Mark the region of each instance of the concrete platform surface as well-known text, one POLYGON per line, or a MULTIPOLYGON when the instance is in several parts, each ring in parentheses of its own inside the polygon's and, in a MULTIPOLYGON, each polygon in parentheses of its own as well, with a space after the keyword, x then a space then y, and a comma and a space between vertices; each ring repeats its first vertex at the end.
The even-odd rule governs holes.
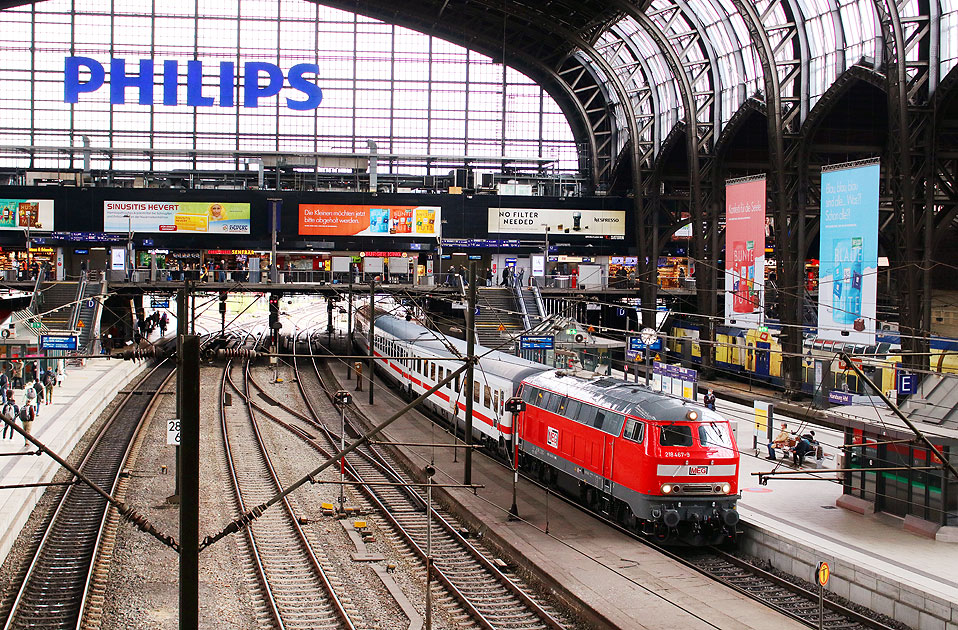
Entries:
MULTIPOLYGON (((53 388, 53 403, 41 405, 32 432, 41 442, 63 457, 67 458, 81 438, 119 391, 137 377, 146 367, 146 362, 99 359, 91 359, 82 367, 68 367, 62 386, 53 388)), ((23 438, 18 434, 12 438, 0 439, 0 456, 12 453, 25 453, 0 457, 0 485, 9 485, 50 482, 60 469, 59 464, 46 455, 37 456, 35 446, 25 447, 23 438)), ((46 487, 0 489, 0 563, 5 558, 46 487)), ((15 390, 18 406, 24 399, 24 389, 15 390)))

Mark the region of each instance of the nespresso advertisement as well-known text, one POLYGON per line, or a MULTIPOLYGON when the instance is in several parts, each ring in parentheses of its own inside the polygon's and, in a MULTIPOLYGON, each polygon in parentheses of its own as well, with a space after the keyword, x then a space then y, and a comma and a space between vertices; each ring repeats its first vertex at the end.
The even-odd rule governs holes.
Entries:
POLYGON ((541 235, 545 233, 548 226, 549 235, 570 235, 588 237, 610 237, 616 239, 624 239, 625 231, 625 211, 607 210, 553 209, 500 208, 490 207, 488 213, 488 230, 490 234, 520 234, 541 235))
POLYGON ((431 206, 381 206, 330 204, 299 204, 299 235, 336 236, 379 236, 402 237, 438 237, 440 232, 441 208, 431 206))

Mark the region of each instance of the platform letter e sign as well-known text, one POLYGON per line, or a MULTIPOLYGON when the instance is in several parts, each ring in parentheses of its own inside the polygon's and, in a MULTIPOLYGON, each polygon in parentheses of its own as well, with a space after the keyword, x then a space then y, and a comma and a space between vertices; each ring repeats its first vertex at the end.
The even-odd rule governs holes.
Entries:
POLYGON ((559 445, 559 430, 552 427, 548 427, 547 436, 547 443, 550 447, 558 449, 559 445))

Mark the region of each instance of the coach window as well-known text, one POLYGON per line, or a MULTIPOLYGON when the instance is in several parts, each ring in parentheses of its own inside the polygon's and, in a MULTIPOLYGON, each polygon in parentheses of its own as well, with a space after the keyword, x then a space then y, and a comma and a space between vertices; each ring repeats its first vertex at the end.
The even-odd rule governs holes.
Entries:
POLYGON ((434 381, 436 380, 436 364, 434 361, 431 365, 430 372, 430 379, 434 381))
POLYGON ((483 402, 483 406, 487 408, 491 408, 492 398, 491 386, 487 385, 484 388, 483 402))
POLYGON ((692 446, 692 434, 691 427, 686 425, 666 425, 661 427, 660 436, 660 446, 667 446, 687 447, 692 446))
POLYGON ((493 405, 492 409, 495 411, 499 410, 500 404, 499 406, 500 394, 500 390, 496 389, 493 393, 493 405))
POLYGON ((475 404, 479 404, 480 400, 480 394, 481 390, 479 381, 473 381, 473 400, 475 404))
POLYGON ((645 426, 644 423, 638 421, 632 418, 628 418, 625 424, 625 429, 623 436, 625 439, 639 443, 643 442, 644 434, 644 430, 645 426))
POLYGON ((460 375, 456 375, 455 380, 455 390, 458 394, 459 393, 461 392, 460 381, 460 375))
POLYGON ((444 370, 443 366, 439 366, 438 371, 438 380, 441 381, 444 377, 444 370))

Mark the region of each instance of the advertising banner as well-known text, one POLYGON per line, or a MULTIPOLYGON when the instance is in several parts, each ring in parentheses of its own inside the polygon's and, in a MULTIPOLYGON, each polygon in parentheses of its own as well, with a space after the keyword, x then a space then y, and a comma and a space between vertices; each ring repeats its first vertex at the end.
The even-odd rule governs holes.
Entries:
POLYGON ((104 231, 109 232, 175 232, 245 234, 250 234, 250 203, 200 202, 139 201, 104 201, 104 231))
POLYGON ((430 237, 440 237, 441 208, 432 206, 380 206, 333 204, 299 204, 299 235, 340 236, 430 237))
POLYGON ((763 176, 726 181, 725 306, 726 325, 755 326, 762 321, 764 308, 766 180, 763 176))
POLYGON ((31 230, 50 232, 54 231, 54 200, 30 199, 0 199, 0 230, 26 230, 29 226, 31 230))
POLYGON ((865 164, 857 163, 827 167, 822 172, 818 325, 818 338, 869 345, 875 345, 877 281, 878 202, 880 167, 877 162, 865 164))
POLYGON ((625 231, 625 212, 616 210, 543 209, 513 208, 501 208, 489 207, 488 212, 488 233, 493 234, 530 234, 545 235, 547 225, 551 234, 574 235, 589 237, 624 239, 625 231))

